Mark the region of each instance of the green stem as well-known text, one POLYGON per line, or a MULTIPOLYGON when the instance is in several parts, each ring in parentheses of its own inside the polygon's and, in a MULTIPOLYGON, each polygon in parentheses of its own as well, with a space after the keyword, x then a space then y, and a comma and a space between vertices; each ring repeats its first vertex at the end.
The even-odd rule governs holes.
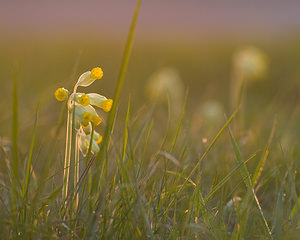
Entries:
POLYGON ((69 108, 69 102, 68 105, 67 123, 66 136, 66 141, 65 156, 64 167, 63 186, 63 195, 62 197, 65 205, 66 198, 68 194, 69 177, 70 165, 71 146, 72 130, 71 126, 72 122, 72 114, 70 109, 69 108))
MULTIPOLYGON (((102 174, 106 176, 107 163, 104 155, 107 151, 109 144, 110 140, 110 136, 113 128, 116 114, 117 106, 122 88, 123 86, 127 68, 129 61, 130 56, 133 43, 133 39, 136 25, 139 11, 141 3, 141 0, 137 0, 136 6, 129 33, 128 36, 123 58, 122 64, 119 75, 119 80, 115 90, 114 101, 111 111, 109 115, 105 132, 103 139, 103 143, 97 158, 97 167, 100 167, 101 160, 103 160, 102 169, 102 173, 101 173, 100 180, 102 178, 102 174)), ((94 175, 92 182, 92 193, 98 192, 97 190, 99 181, 98 176, 94 175)))
POLYGON ((79 163, 80 165, 79 158, 79 150, 78 146, 79 142, 79 137, 77 133, 75 135, 75 161, 74 178, 74 185, 75 193, 74 191, 75 197, 74 195, 75 201, 75 209, 78 209, 79 203, 79 191, 76 191, 76 187, 78 183, 79 177, 79 172, 80 168, 79 163))
MULTIPOLYGON (((93 142, 94 134, 94 129, 95 127, 93 122, 92 121, 92 125, 91 138, 89 143, 89 147, 86 161, 86 166, 87 168, 89 161, 90 163, 91 155, 91 151, 93 142)), ((88 173, 88 177, 89 191, 91 191, 92 185, 92 183, 91 172, 89 169, 88 173)))
POLYGON ((15 69, 14 74, 13 80, 12 99, 12 160, 11 169, 12 173, 11 178, 11 206, 13 213, 16 209, 16 203, 18 194, 17 187, 17 180, 19 175, 18 172, 18 127, 19 129, 18 122, 18 92, 17 88, 18 82, 18 69, 15 69))
MULTIPOLYGON (((26 204, 27 200, 27 195, 29 183, 31 171, 32 164, 31 166, 33 152, 35 141, 36 131, 37 127, 37 123, 39 108, 39 104, 37 107, 35 120, 34 125, 31 142, 30 149, 27 161, 25 178, 24 181, 22 189, 22 194, 23 200, 25 203, 26 204)), ((26 205, 25 206, 24 204, 23 213, 23 219, 25 223, 26 213, 26 205)))

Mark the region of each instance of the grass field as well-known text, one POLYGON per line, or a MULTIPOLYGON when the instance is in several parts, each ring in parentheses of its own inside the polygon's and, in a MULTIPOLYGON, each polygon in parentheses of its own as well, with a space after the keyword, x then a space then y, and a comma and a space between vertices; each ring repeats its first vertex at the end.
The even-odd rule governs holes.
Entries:
POLYGON ((245 70, 238 57, 234 58, 244 45, 239 42, 209 41, 198 44, 180 40, 167 44, 133 40, 138 11, 136 10, 128 36, 123 42, 101 39, 101 46, 97 40, 57 41, 50 39, 41 43, 30 40, 6 42, 1 48, 2 90, 0 105, 2 112, 0 118, 0 239, 300 239, 300 203, 299 190, 300 150, 299 145, 300 93, 300 74, 299 70, 300 46, 298 40, 287 40, 271 44, 263 42, 254 42, 254 64, 245 70), (71 92, 81 74, 99 65, 103 70, 104 76, 87 87, 78 86, 78 92, 101 94, 114 101, 110 112, 97 111, 103 121, 98 127, 91 123, 91 140, 95 130, 103 136, 99 151, 93 150, 89 140, 86 155, 79 153, 77 131, 72 123, 72 112, 67 114, 75 100, 57 102, 54 95, 57 88, 64 87, 71 92), (264 56, 265 60, 256 62, 256 50, 264 56))

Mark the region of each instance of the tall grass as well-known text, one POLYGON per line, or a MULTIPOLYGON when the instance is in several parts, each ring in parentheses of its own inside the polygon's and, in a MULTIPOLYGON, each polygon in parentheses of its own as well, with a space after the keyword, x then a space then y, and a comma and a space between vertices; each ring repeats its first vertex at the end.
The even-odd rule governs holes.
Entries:
MULTIPOLYGON (((292 120, 288 123, 282 111, 276 119, 267 111, 258 114, 255 121, 247 121, 249 100, 242 106, 243 118, 246 124, 241 127, 236 119, 241 113, 237 110, 233 111, 230 117, 220 125, 214 124, 212 129, 205 126, 212 123, 204 121, 200 132, 193 132, 191 121, 193 112, 188 94, 182 101, 182 108, 179 115, 171 115, 172 103, 146 103, 137 111, 133 110, 135 102, 132 98, 128 101, 125 116, 118 112, 118 108, 123 107, 120 103, 120 97, 124 83, 132 46, 141 1, 138 0, 128 36, 114 97, 114 103, 105 125, 105 131, 100 152, 94 155, 90 146, 86 157, 80 157, 77 150, 67 153, 67 161, 77 162, 69 169, 70 163, 64 163, 64 150, 59 140, 60 131, 65 128, 67 110, 66 105, 62 106, 60 116, 55 126, 51 146, 44 146, 37 141, 38 132, 49 135, 48 129, 40 129, 41 107, 36 110, 30 141, 24 144, 28 147, 25 154, 18 144, 23 141, 19 133, 19 96, 18 73, 16 69, 12 83, 12 128, 11 145, 0 144, 0 239, 298 239, 300 218, 299 184, 297 173, 299 169, 299 149, 294 136, 300 137, 297 128, 300 108, 295 108, 292 120), (64 177, 69 175, 68 171, 73 171, 74 184, 69 185, 64 177), (246 126, 250 129, 248 135, 241 131, 246 126), (47 154, 40 155, 41 148, 47 149, 47 154), (235 124, 234 134, 230 128, 231 124, 235 124)), ((67 132, 67 146, 75 144, 76 139, 70 138, 72 127, 67 132)), ((91 136, 95 128, 93 124, 91 136)))

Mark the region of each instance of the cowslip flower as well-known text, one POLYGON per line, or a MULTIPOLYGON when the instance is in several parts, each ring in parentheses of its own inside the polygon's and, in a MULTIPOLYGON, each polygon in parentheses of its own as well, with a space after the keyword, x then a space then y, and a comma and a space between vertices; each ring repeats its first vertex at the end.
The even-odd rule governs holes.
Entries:
MULTIPOLYGON (((96 67, 89 71, 83 73, 78 79, 75 85, 73 93, 70 95, 68 90, 64 88, 58 88, 55 92, 55 96, 58 101, 62 101, 67 100, 68 104, 69 113, 73 115, 74 113, 74 118, 72 116, 71 121, 74 119, 74 125, 78 135, 79 139, 79 148, 84 155, 83 149, 88 148, 89 144, 89 137, 91 133, 91 124, 94 124, 94 126, 98 126, 102 121, 101 117, 98 114, 94 107, 101 108, 103 111, 108 112, 110 111, 113 103, 113 99, 108 99, 104 96, 97 93, 83 93, 77 92, 77 87, 85 87, 91 85, 94 81, 103 77, 103 72, 100 67, 96 67)), ((98 145, 101 141, 102 137, 98 132, 94 131, 93 145, 98 145)), ((92 146, 92 152, 99 152, 99 147, 92 146)))
POLYGON ((57 100, 59 101, 63 101, 67 99, 69 92, 67 89, 63 88, 58 88, 55 92, 54 94, 57 100))
POLYGON ((93 122, 95 126, 98 126, 102 121, 102 120, 97 113, 95 109, 91 106, 90 105, 84 106, 80 104, 75 103, 73 106, 73 110, 75 115, 75 120, 76 128, 78 129, 80 128, 80 124, 84 126, 86 126, 91 122, 93 122))
POLYGON ((89 71, 88 71, 82 74, 79 78, 76 84, 77 86, 81 86, 85 87, 91 85, 95 80, 100 79, 103 77, 103 72, 101 68, 97 67, 96 67, 89 71))
POLYGON ((107 99, 106 97, 96 93, 90 93, 86 94, 82 93, 74 93, 71 95, 71 99, 76 102, 84 106, 88 106, 92 105, 103 109, 105 112, 109 112, 111 109, 113 101, 112 99, 107 99))
POLYGON ((84 94, 82 94, 82 95, 78 97, 78 103, 84 106, 86 106, 90 104, 90 99, 88 95, 84 94))
POLYGON ((89 97, 90 104, 98 107, 103 109, 105 112, 109 112, 111 109, 113 101, 112 99, 108 99, 105 97, 99 94, 95 93, 90 93, 86 95, 89 97))
MULTIPOLYGON (((54 94, 58 101, 67 101, 68 113, 67 118, 66 145, 64 167, 63 185, 62 196, 64 200, 68 197, 69 186, 75 186, 79 180, 80 168, 79 159, 80 161, 79 150, 84 157, 90 152, 96 154, 100 149, 99 144, 102 140, 102 136, 97 132, 96 132, 94 127, 98 126, 102 121, 101 117, 98 114, 94 106, 98 107, 107 112, 111 110, 113 101, 101 95, 94 93, 89 94, 77 92, 77 88, 90 86, 94 81, 103 77, 103 72, 100 67, 96 67, 89 71, 83 73, 79 78, 76 83, 72 94, 69 94, 69 90, 62 88, 58 88, 54 94), (74 168, 70 169, 72 150, 74 146, 74 168), (75 131, 75 143, 72 139, 75 131), (69 185, 69 181, 73 181, 73 184, 69 185)), ((79 201, 79 197, 78 192, 74 194, 78 207, 79 201)), ((86 160, 90 162, 90 159, 86 160)))

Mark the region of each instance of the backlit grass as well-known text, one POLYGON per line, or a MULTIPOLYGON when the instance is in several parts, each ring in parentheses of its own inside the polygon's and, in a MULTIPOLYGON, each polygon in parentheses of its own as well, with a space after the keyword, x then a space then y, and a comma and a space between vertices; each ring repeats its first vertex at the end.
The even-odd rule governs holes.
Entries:
MULTIPOLYGON (((134 33, 140 5, 138 1, 122 57, 117 53, 121 60, 118 77, 106 75, 105 65, 103 79, 89 87, 87 92, 103 92, 114 100, 110 113, 102 113, 103 121, 99 128, 103 137, 99 151, 94 151, 89 146, 85 154, 67 153, 67 160, 75 164, 65 164, 66 144, 76 148, 76 141, 67 138, 67 105, 55 102, 53 94, 57 87, 65 86, 70 89, 76 82, 87 59, 78 52, 69 67, 70 77, 63 80, 61 69, 51 71, 51 77, 58 80, 44 87, 40 85, 24 84, 23 78, 28 79, 28 72, 22 72, 22 62, 14 67, 11 84, 11 104, 3 104, 2 129, 0 148, 0 239, 297 239, 300 234, 299 164, 299 86, 296 81, 285 84, 279 81, 278 70, 270 68, 260 81, 254 81, 248 72, 240 72, 241 79, 227 80, 235 76, 236 65, 231 66, 231 58, 227 60, 228 69, 225 83, 198 81, 180 85, 179 79, 194 76, 192 70, 183 76, 171 68, 162 68, 154 74, 148 69, 156 60, 134 52, 130 61, 134 33), (172 76, 161 85, 155 79, 153 84, 146 82, 150 75, 150 79, 172 76), (28 92, 36 92, 36 98, 28 99, 28 92), (73 182, 67 183, 65 176, 70 174, 73 182), (211 92, 205 84, 215 87, 211 92), (238 97, 232 97, 232 88, 238 97), (136 79, 127 79, 128 74, 136 79), (147 86, 154 89, 147 92, 147 86), (146 95, 156 93, 151 97, 146 95)), ((193 51, 189 52, 191 62, 178 64, 179 60, 171 50, 170 64, 177 69, 195 66, 205 68, 207 62, 197 63, 193 51)), ((91 124, 90 146, 94 138, 95 125, 91 124)), ((93 56, 88 62, 94 66, 102 63, 98 58, 95 64, 93 56)), ((86 97, 79 96, 78 104, 85 105, 86 97)), ((187 56, 179 50, 175 52, 180 56, 187 56)), ((107 68, 116 68, 113 64, 106 64, 107 68)), ((208 65, 214 67, 212 60, 208 65)), ((273 57, 269 53, 270 63, 273 57)))

